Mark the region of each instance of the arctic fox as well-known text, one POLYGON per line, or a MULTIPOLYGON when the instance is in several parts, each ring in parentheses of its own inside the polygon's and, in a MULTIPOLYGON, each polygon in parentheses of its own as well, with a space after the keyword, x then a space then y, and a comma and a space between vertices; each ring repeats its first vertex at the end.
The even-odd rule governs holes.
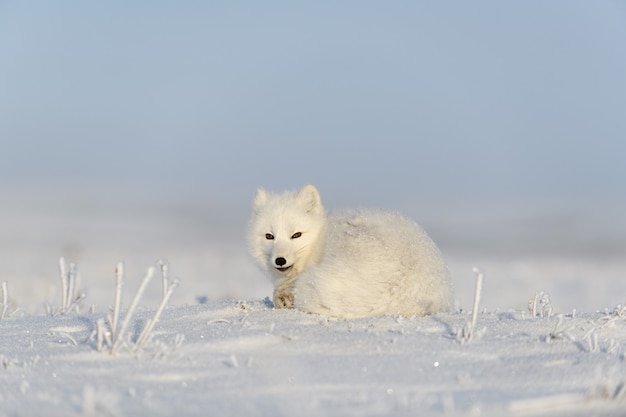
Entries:
POLYGON ((249 233, 250 252, 255 261, 272 276, 275 286, 273 301, 276 308, 297 308, 307 312, 338 318, 358 318, 384 315, 421 316, 448 310, 451 305, 452 291, 447 267, 438 248, 421 227, 411 220, 393 212, 374 210, 352 210, 326 214, 318 190, 312 185, 307 185, 298 191, 275 195, 260 188, 256 193, 249 233))

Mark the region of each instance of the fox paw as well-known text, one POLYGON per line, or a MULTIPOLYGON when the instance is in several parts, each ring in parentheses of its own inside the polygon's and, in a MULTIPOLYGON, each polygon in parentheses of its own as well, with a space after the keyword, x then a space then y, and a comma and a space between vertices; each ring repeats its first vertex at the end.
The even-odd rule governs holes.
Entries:
POLYGON ((274 299, 273 301, 275 308, 293 308, 294 297, 290 290, 284 289, 280 289, 274 292, 274 299))

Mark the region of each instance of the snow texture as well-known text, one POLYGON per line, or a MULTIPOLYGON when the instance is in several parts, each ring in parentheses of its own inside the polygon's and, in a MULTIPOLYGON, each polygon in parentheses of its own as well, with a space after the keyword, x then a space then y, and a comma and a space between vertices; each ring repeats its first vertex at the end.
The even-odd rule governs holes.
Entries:
MULTIPOLYGON (((262 416, 295 415, 553 415, 623 415, 626 408, 626 318, 623 311, 532 318, 528 312, 486 312, 478 315, 478 325, 487 328, 482 338, 461 344, 455 336, 470 318, 462 312, 408 319, 397 317, 333 321, 295 310, 274 309, 268 300, 226 301, 186 307, 171 307, 165 310, 151 342, 139 351, 124 350, 115 355, 97 351, 93 335, 96 321, 105 313, 74 313, 55 317, 34 315, 1 320, 0 415, 12 416, 133 415, 255 415, 262 416)), ((137 315, 134 338, 154 311, 143 309, 137 315)))
POLYGON ((297 416, 503 416, 625 416, 626 410, 626 298, 623 278, 626 268, 622 259, 592 255, 572 257, 546 252, 541 256, 522 250, 517 258, 508 258, 495 250, 508 240, 487 236, 498 243, 482 253, 470 245, 459 251, 444 238, 439 240, 452 272, 458 307, 453 312, 420 318, 383 317, 351 320, 332 320, 295 310, 274 309, 269 299, 273 287, 247 258, 244 239, 248 210, 234 217, 235 229, 207 210, 145 215, 141 209, 101 207, 83 217, 47 206, 38 213, 30 203, 31 211, 2 207, 0 246, 2 250, 0 312, 0 416, 204 416, 208 415, 297 416), (113 355, 107 346, 116 297, 116 264, 125 260, 119 323, 123 323, 145 270, 162 255, 169 259, 169 283, 181 280, 151 331, 141 336, 147 324, 154 318, 165 291, 157 278, 147 286, 113 355), (472 315, 476 274, 471 267, 480 266, 484 277, 477 308, 472 315), (60 280, 58 257, 67 256, 66 276, 76 280, 60 280), (84 293, 78 307, 70 304, 84 293))

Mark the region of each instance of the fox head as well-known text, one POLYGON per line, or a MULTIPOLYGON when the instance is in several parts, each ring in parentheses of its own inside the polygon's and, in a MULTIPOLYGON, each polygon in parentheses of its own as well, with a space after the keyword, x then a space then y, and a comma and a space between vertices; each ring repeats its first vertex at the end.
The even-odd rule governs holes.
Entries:
POLYGON ((326 216, 318 190, 312 185, 307 185, 298 191, 281 194, 273 194, 261 189, 257 191, 253 204, 253 210, 249 238, 249 245, 251 254, 257 263, 271 274, 277 283, 285 283, 295 279, 304 269, 318 260, 320 256, 325 232, 326 216))

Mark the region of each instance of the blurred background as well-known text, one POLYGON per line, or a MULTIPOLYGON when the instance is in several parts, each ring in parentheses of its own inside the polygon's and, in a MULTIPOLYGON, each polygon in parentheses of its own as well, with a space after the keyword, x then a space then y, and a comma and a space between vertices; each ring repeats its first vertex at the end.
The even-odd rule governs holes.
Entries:
MULTIPOLYGON (((103 309, 112 302, 115 263, 126 262, 128 291, 133 293, 146 267, 164 257, 182 282, 171 302, 189 304, 224 298, 262 298, 271 294, 270 281, 248 260, 245 238, 251 200, 259 185, 278 192, 314 182, 329 208, 373 206, 403 211, 421 223, 439 244, 450 265, 460 307, 470 308, 476 265, 485 273, 483 305, 491 309, 523 309, 537 291, 549 291, 556 311, 594 311, 626 302, 626 186, 626 4, 620 1, 428 2, 322 1, 318 2, 122 1, 101 2, 0 0, 0 281, 8 281, 11 299, 25 311, 42 311, 43 303, 60 304, 59 256, 78 263, 87 303, 103 309)), ((161 291, 156 283, 150 296, 157 300, 161 291)))

